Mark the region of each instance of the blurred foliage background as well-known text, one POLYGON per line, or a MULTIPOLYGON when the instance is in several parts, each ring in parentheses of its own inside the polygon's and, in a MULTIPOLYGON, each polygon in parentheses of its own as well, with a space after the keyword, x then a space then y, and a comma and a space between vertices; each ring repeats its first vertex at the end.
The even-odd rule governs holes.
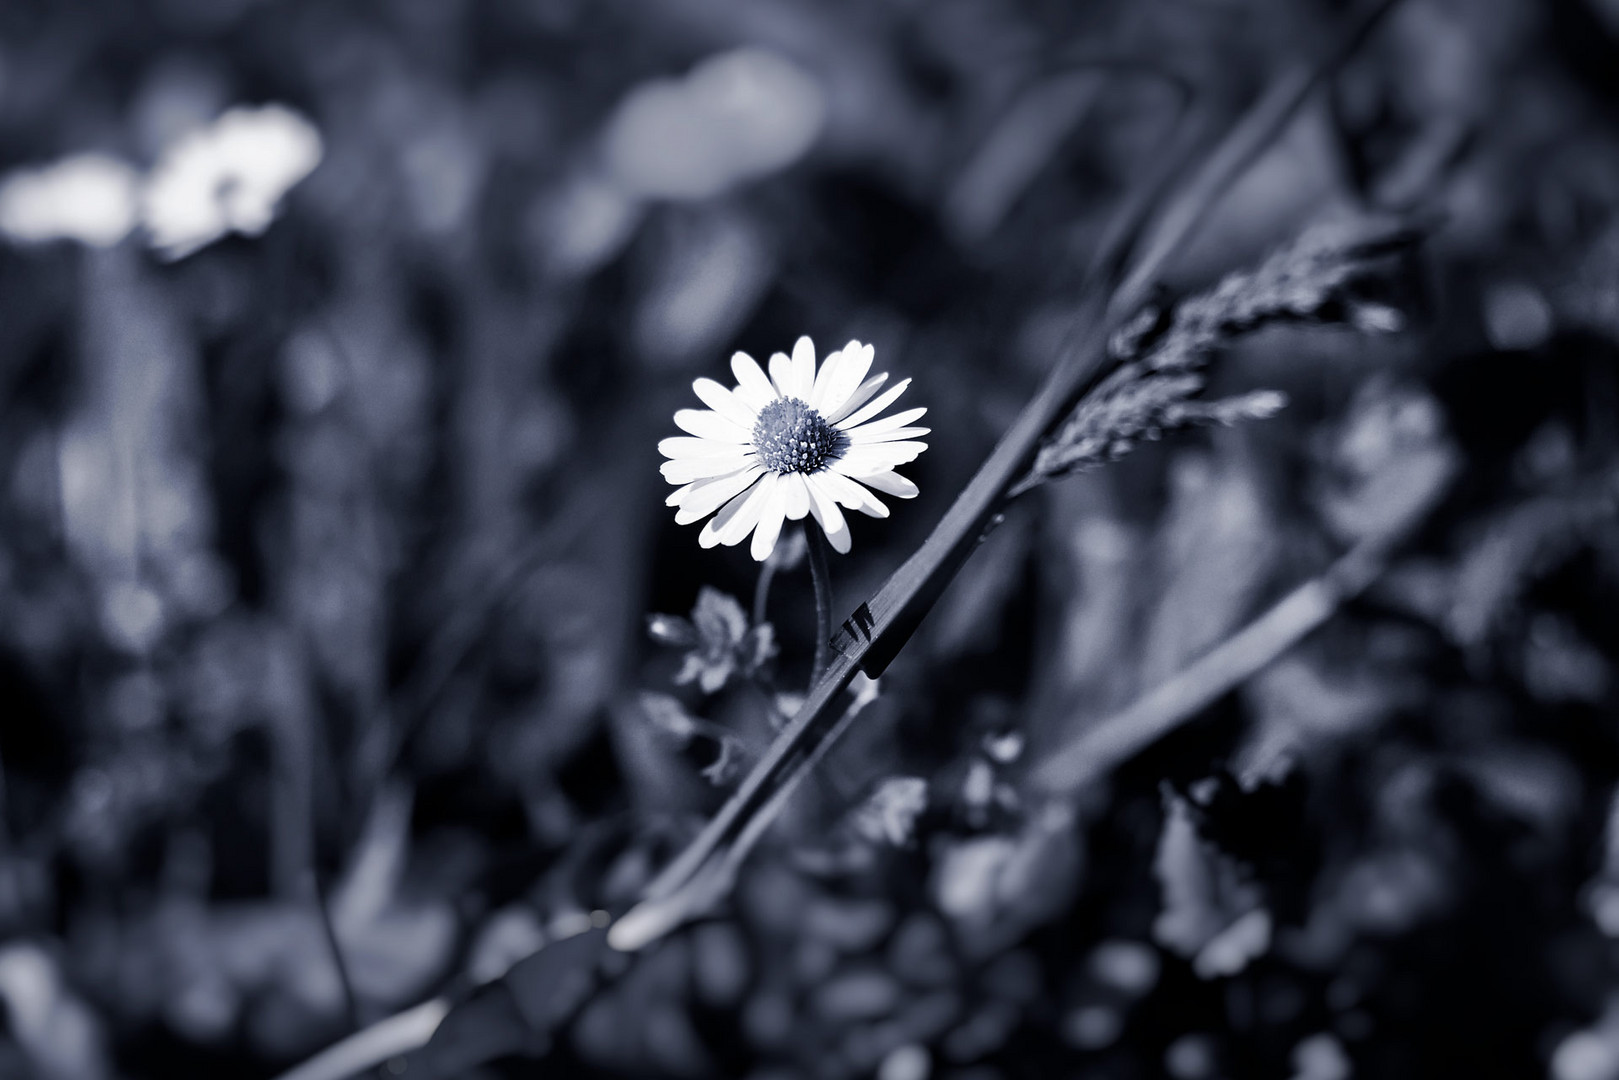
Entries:
MULTIPOLYGON (((626 901, 723 796, 807 678, 815 624, 807 572, 785 559, 757 624, 754 563, 672 524, 654 450, 697 375, 718 376, 735 348, 762 358, 808 332, 825 352, 856 336, 930 408, 930 451, 909 471, 923 495, 856 529, 854 552, 833 565, 840 608, 852 608, 918 545, 1050 367, 1109 226, 1156 182, 1184 110, 1229 123, 1277 71, 1320 50, 1343 10, 1327 0, 659 0, 20 0, 0 7, 0 999, 0 1077, 272 1076, 354 1029, 440 995, 457 996, 626 901), (645 615, 696 609, 696 658, 647 639, 645 615)), ((1324 217, 1377 210, 1428 223, 1416 265, 1390 288, 1401 332, 1275 327, 1230 346, 1211 365, 1211 394, 1279 388, 1291 405, 1264 422, 1177 435, 1025 498, 969 565, 715 918, 673 934, 582 1007, 536 1067, 531 1041, 465 1075, 944 1077, 1619 1077, 1619 732, 1614 729, 1619 447, 1619 6, 1611 0, 1406 0, 1229 195, 1163 284, 1174 297, 1249 265, 1324 217), (1057 794, 1029 782, 1031 768, 1231 634, 1404 507, 1403 479, 1438 458, 1456 477, 1389 572, 1307 642, 1112 772, 1057 794)), ((653 636, 693 640, 666 618, 653 636)))

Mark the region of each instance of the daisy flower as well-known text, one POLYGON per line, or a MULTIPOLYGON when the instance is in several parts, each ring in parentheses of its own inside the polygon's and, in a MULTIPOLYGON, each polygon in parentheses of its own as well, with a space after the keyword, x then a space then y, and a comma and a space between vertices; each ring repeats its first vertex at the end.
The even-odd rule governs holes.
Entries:
POLYGON ((257 108, 232 108, 208 127, 189 133, 164 150, 148 180, 142 213, 153 245, 167 259, 180 259, 232 232, 254 237, 265 233, 283 196, 317 166, 323 154, 320 134, 305 117, 284 106, 272 104, 257 108))
POLYGON ((748 354, 737 352, 730 363, 738 385, 730 390, 710 379, 696 379, 693 390, 708 408, 677 411, 673 422, 692 436, 663 439, 659 444, 664 478, 680 486, 665 502, 677 508, 676 523, 690 524, 712 515, 699 536, 700 546, 735 545, 752 534, 751 557, 762 562, 773 550, 785 521, 813 516, 836 551, 847 554, 851 546, 850 529, 839 506, 881 518, 890 512, 871 489, 903 499, 917 496, 917 486, 892 470, 915 459, 927 445, 914 439, 930 429, 908 426, 927 411, 919 407, 877 419, 909 386, 909 378, 884 391, 887 373, 866 378, 874 356, 873 346, 854 341, 828 356, 817 372, 814 346, 808 337, 800 337, 790 358, 779 352, 769 360, 769 377, 748 354))
POLYGON ((17 170, 0 178, 0 233, 19 243, 39 243, 68 238, 96 247, 112 247, 121 241, 135 226, 139 180, 134 168, 119 159, 87 152, 38 169, 17 170))

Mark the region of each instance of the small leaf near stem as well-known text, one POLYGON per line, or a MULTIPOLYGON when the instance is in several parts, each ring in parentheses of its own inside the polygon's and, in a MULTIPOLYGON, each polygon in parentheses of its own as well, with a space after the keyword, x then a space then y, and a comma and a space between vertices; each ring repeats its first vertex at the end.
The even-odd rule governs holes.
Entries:
POLYGON ((810 683, 812 687, 819 682, 828 665, 830 642, 832 634, 832 602, 830 576, 827 554, 828 542, 819 529, 806 526, 805 531, 808 544, 808 555, 816 603, 816 644, 810 683))

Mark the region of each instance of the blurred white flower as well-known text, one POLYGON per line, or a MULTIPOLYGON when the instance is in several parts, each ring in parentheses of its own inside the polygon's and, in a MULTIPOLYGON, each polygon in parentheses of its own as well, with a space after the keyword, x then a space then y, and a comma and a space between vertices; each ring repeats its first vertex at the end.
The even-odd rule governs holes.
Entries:
POLYGON ((794 162, 808 150, 820 132, 825 112, 824 93, 813 79, 788 59, 753 46, 716 55, 700 64, 685 78, 655 80, 637 87, 624 99, 604 132, 604 158, 612 175, 627 192, 649 198, 702 199, 716 195, 737 183, 767 175, 794 162))
POLYGON ((917 486, 892 470, 917 458, 927 445, 914 439, 930 429, 907 426, 927 412, 921 407, 877 419, 909 386, 908 378, 878 396, 887 379, 886 372, 866 379, 875 352, 856 340, 828 356, 817 373, 814 347, 808 337, 799 338, 791 359, 779 352, 769 360, 769 377, 747 353, 735 353, 731 366, 739 384, 730 391, 711 379, 697 379, 693 389, 710 410, 679 410, 673 421, 692 436, 662 439, 663 477, 681 487, 666 499, 680 524, 690 524, 714 514, 699 536, 701 546, 734 545, 752 533, 751 555, 760 562, 772 554, 784 522, 813 515, 837 552, 848 553, 852 539, 839 505, 881 518, 890 512, 869 488, 901 498, 916 496, 917 486))
POLYGON ((322 158, 322 140, 317 130, 302 116, 283 106, 271 104, 258 108, 234 108, 224 113, 209 127, 187 134, 169 147, 154 168, 144 194, 142 216, 153 246, 166 258, 179 259, 232 232, 256 237, 267 229, 284 194, 313 170, 322 158))
POLYGON ((16 242, 39 243, 67 239, 102 247, 116 245, 132 230, 136 219, 138 177, 133 167, 120 160, 103 154, 85 153, 36 169, 19 169, 0 179, 0 232, 16 242))

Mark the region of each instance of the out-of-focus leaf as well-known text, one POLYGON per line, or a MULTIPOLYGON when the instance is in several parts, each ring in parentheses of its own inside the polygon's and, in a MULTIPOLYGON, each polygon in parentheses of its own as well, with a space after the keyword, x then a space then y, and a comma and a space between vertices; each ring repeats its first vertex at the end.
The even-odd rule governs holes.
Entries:
POLYGON ((1088 967, 1097 981, 1132 997, 1144 995, 1149 992, 1157 982, 1160 971, 1160 956, 1151 946, 1140 942, 1118 939, 1101 942, 1091 954, 1088 967))
POLYGON ((924 778, 900 776, 884 779, 872 794, 851 815, 850 822, 856 832, 872 842, 903 846, 909 844, 913 838, 916 819, 926 810, 928 784, 924 778))
POLYGON ((1257 474, 1243 459, 1188 453, 1176 457, 1172 467, 1173 499, 1159 533, 1162 587, 1142 648, 1142 684, 1149 688, 1175 675, 1200 654, 1227 637, 1247 615, 1258 590, 1267 583, 1278 541, 1273 515, 1257 474))
POLYGON ((702 199, 789 165, 808 149, 821 130, 826 105, 821 87, 796 64, 776 52, 745 47, 706 59, 682 79, 653 81, 632 89, 611 119, 602 139, 609 172, 624 190, 650 198, 702 199))
POLYGON ((1523 676, 1526 687, 1539 700, 1550 703, 1574 702, 1597 705, 1604 701, 1614 682, 1612 666, 1607 658, 1584 637, 1568 619, 1543 612, 1531 621, 1524 645, 1523 676))
POLYGON ((701 770, 705 779, 715 786, 724 786, 730 784, 739 774, 743 766, 740 760, 739 745, 734 739, 723 738, 718 741, 719 751, 713 761, 701 770))
POLYGON ((691 218, 664 218, 650 231, 662 241, 650 275, 652 279, 633 317, 633 330, 639 353, 654 367, 671 367, 688 364, 723 344, 746 319, 774 280, 773 253, 759 227, 741 215, 707 213, 691 218))
POLYGON ((605 930, 593 929, 551 945, 534 956, 514 966, 503 979, 511 989, 524 1018, 536 1032, 551 1030, 578 1010, 597 984, 599 960, 606 946, 605 930))
POLYGON ((1607 819, 1604 824, 1602 864, 1598 872, 1584 888, 1582 896, 1582 905, 1598 928, 1610 938, 1619 938, 1619 791, 1609 796, 1607 819))
POLYGON ((487 1062, 523 1051, 529 1044, 530 1033, 509 987, 497 982, 453 1009, 444 1017, 426 1046, 408 1059, 408 1071, 436 1080, 449 1080, 487 1062))
POLYGON ((1166 793, 1164 823, 1153 868, 1163 893, 1163 908, 1153 925, 1154 939, 1161 945, 1192 961, 1195 972, 1204 979, 1236 974, 1270 948, 1271 918, 1258 887, 1245 879, 1239 864, 1198 835, 1190 804, 1175 794, 1166 793))
POLYGON ((941 841, 930 889, 941 911, 955 920, 964 949, 971 955, 986 956, 1018 939, 1024 932, 1056 914, 1070 901, 1080 879, 1084 858, 1071 810, 1057 803, 1033 810, 1015 835, 981 835, 957 841, 941 841))
POLYGON ((683 744, 698 733, 700 722, 689 714, 677 699, 670 695, 652 692, 643 692, 638 696, 641 708, 647 719, 653 726, 683 744))
POLYGON ((652 692, 644 692, 638 695, 642 711, 653 726, 684 750, 696 743, 712 751, 712 759, 700 770, 705 779, 716 786, 723 786, 733 781, 747 755, 741 743, 723 727, 690 714, 678 700, 669 695, 652 692))
POLYGON ((411 799, 405 792, 393 788, 380 800, 357 847, 355 859, 331 898, 333 928, 342 948, 357 992, 370 999, 399 1005, 417 995, 447 962, 457 934, 455 914, 442 902, 405 898, 399 893, 408 852, 411 799))
POLYGON ((1552 1054, 1550 1064, 1550 1080, 1619 1080, 1619 997, 1612 997, 1596 1023, 1568 1034, 1559 1042, 1552 1054))
POLYGON ((519 1051, 540 1056, 548 1051, 560 1027, 573 1017, 594 992, 600 983, 600 960, 606 947, 606 932, 598 927, 549 944, 534 955, 514 965, 507 974, 449 1012, 426 1047, 411 1062, 425 1076, 439 1080, 449 1080, 478 1065, 519 1051))
POLYGON ((100 1020, 67 984, 54 958, 37 945, 19 941, 0 949, 0 997, 6 1004, 10 1030, 42 1080, 97 1080, 110 1075, 100 1020))
POLYGON ((1460 757, 1457 770, 1471 778, 1481 795, 1502 812, 1536 829, 1548 845, 1564 834, 1580 805, 1583 785, 1581 775, 1562 755, 1535 744, 1503 739, 1489 747, 1460 757))
POLYGON ((1027 515, 1014 513, 984 541, 975 557, 975 572, 966 576, 942 600, 934 615, 930 632, 934 647, 945 657, 985 652, 994 647, 1007 605, 1012 601, 1022 578, 1034 531, 1027 515))
POLYGON ((1245 785, 1252 785, 1281 768, 1292 757, 1307 757, 1370 728, 1387 716, 1406 696, 1388 673, 1380 671, 1332 671, 1318 657, 1301 655, 1281 659, 1252 680, 1243 688, 1243 697, 1256 716, 1252 728, 1234 756, 1234 770, 1245 785))
POLYGON ((493 981, 506 973, 516 963, 534 954, 546 943, 547 937, 538 916, 531 907, 524 904, 513 904, 494 913, 485 923, 470 948, 467 966, 469 977, 477 984, 493 981))
POLYGON ((692 934, 694 988, 699 999, 711 1008, 727 1008, 735 1006, 747 989, 753 964, 746 942, 737 926, 729 922, 711 922, 696 927, 692 934))
POLYGON ((1292 1056, 1294 1071, 1291 1080, 1348 1080, 1353 1071, 1351 1062, 1341 1042, 1333 1034, 1324 1032, 1306 1038, 1295 1046, 1292 1056))
MULTIPOLYGON (((1475 650, 1491 642, 1521 614, 1523 596, 1531 586, 1610 532, 1619 513, 1619 498, 1612 475, 1599 475, 1586 481, 1566 486, 1563 490, 1524 500, 1477 525, 1455 569, 1441 625, 1458 644, 1475 650)), ((1559 635, 1553 622, 1543 638, 1554 645, 1559 635)))
POLYGON ((1361 387, 1326 457, 1333 483, 1320 493, 1319 504, 1327 524, 1345 542, 1396 535, 1430 504, 1459 465, 1456 449, 1448 438, 1439 404, 1423 390, 1376 379, 1361 387))

